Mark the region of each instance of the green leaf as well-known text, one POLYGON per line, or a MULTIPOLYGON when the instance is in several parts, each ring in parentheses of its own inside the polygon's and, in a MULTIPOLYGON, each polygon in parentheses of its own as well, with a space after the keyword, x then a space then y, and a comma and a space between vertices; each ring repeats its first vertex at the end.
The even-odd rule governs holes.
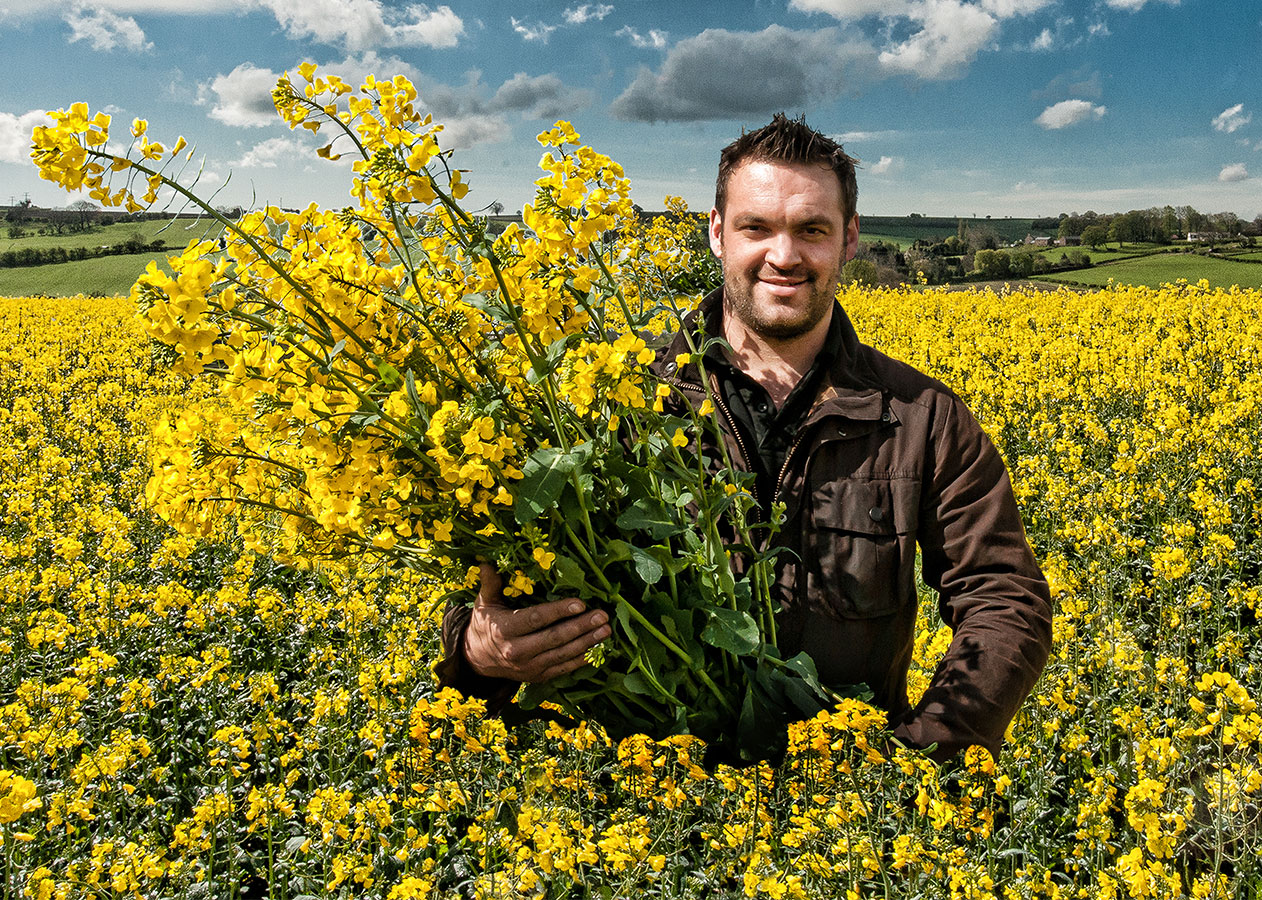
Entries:
POLYGON ((737 655, 751 654, 760 644, 760 633, 756 622, 746 613, 720 607, 708 609, 709 621, 701 635, 702 639, 711 645, 737 655))
POLYGON ((404 380, 408 396, 414 410, 419 411, 424 408, 416 388, 414 372, 410 368, 406 370, 404 380))
POLYGON ((539 449, 532 453, 523 467, 523 477, 518 483, 518 493, 514 500, 514 514, 519 524, 525 524, 534 520, 555 504, 572 472, 584 463, 590 452, 584 445, 568 452, 552 447, 539 449))
POLYGON ((649 553, 637 547, 632 547, 631 552, 636 573, 645 584, 650 585, 656 584, 663 576, 663 569, 660 563, 649 553))
POLYGON ((662 540, 684 530, 684 526, 672 520, 663 507, 658 504, 650 502, 647 498, 641 498, 617 518, 617 527, 623 531, 647 531, 654 540, 662 540))
POLYGON ((553 562, 553 570, 555 574, 555 579, 553 583, 555 588, 573 588, 578 589, 586 586, 586 575, 580 564, 571 557, 559 553, 553 562))
POLYGON ((626 676, 623 682, 625 689, 633 693, 644 695, 652 695, 654 692, 651 686, 645 677, 640 672, 632 672, 626 676))
POLYGON ((618 603, 616 607, 616 617, 628 644, 633 647, 638 646, 639 643, 637 637, 636 624, 630 613, 626 601, 618 603))
POLYGON ((396 367, 384 360, 379 360, 376 365, 378 374, 382 381, 387 387, 395 388, 402 382, 402 378, 396 367))

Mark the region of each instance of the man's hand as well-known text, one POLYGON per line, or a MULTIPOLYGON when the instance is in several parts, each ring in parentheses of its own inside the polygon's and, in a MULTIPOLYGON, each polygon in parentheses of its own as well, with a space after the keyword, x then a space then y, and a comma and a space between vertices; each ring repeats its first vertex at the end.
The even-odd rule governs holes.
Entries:
POLYGON ((545 681, 578 669, 584 664, 586 651, 612 634, 606 613, 599 610, 585 614, 583 601, 573 598, 513 609, 504 602, 501 577, 492 565, 482 563, 481 568, 481 585, 464 639, 464 657, 479 675, 529 682, 545 681))

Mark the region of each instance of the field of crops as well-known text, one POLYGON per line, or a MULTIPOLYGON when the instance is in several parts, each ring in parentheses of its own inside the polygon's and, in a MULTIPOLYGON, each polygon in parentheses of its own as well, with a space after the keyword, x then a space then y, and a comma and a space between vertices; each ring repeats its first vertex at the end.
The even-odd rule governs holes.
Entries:
MULTIPOLYGON (((1155 253, 1146 256, 1069 272, 1039 276, 1043 280, 1094 286, 1105 286, 1111 281, 1118 284, 1140 285, 1154 288, 1183 279, 1192 282, 1204 279, 1213 287, 1229 288, 1233 285, 1252 288, 1262 287, 1262 267, 1252 264, 1188 253, 1155 253)), ((1108 257, 1087 251, 1095 263, 1106 261, 1108 257)))
MULTIPOLYGON (((694 739, 608 741, 598 729, 484 720, 479 703, 433 689, 436 632, 427 586, 360 560, 300 573, 233 547, 178 536, 144 508, 151 428, 162 412, 196 400, 210 388, 173 375, 143 335, 129 300, 0 300, 0 812, 6 897, 585 897, 1230 898, 1262 895, 1262 719, 1257 710, 1262 654, 1257 616, 1262 590, 1262 293, 1193 286, 1018 294, 848 289, 841 298, 865 340, 944 379, 966 398, 1008 459, 1031 538, 1058 602, 1053 657, 997 760, 978 755, 940 768, 915 754, 885 748, 879 713, 855 702, 792 728, 790 753, 779 767, 708 768, 694 739)), ((926 596, 912 684, 921 689, 948 638, 926 596)))
POLYGON ((80 294, 95 296, 116 296, 126 294, 139 275, 151 261, 166 266, 167 252, 147 252, 33 266, 0 268, 0 296, 31 296, 35 295, 68 297, 80 294))

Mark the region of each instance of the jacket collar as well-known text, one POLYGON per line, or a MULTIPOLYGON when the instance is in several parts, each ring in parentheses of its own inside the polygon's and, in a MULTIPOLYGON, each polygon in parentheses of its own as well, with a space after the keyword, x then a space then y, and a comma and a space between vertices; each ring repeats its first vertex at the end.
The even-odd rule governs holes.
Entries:
MULTIPOLYGON (((852 323, 839 303, 833 310, 833 322, 828 335, 828 350, 833 357, 826 378, 809 419, 813 420, 831 414, 838 414, 853 420, 880 420, 890 415, 884 395, 884 386, 870 366, 867 349, 859 340, 852 323)), ((697 323, 721 323, 722 307, 722 289, 718 288, 707 295, 695 309, 684 317, 681 329, 652 366, 656 375, 700 386, 700 371, 694 362, 678 368, 675 361, 678 355, 690 352, 685 332, 691 334, 695 345, 700 347, 705 339, 697 323)))

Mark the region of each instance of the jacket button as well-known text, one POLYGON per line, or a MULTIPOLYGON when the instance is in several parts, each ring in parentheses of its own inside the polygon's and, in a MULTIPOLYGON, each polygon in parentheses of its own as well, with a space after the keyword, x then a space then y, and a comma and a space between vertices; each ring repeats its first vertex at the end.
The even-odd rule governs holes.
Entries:
POLYGON ((891 420, 891 414, 887 411, 882 413, 881 420, 884 423, 889 423, 891 420))
POLYGON ((885 509, 874 505, 869 511, 870 518, 875 522, 882 522, 886 516, 885 509))

